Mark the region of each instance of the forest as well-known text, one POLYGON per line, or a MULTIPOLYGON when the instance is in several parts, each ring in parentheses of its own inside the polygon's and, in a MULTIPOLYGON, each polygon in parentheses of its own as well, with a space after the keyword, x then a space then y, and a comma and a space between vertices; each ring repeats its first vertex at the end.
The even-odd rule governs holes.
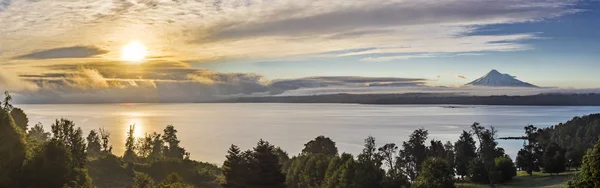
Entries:
POLYGON ((524 136, 498 138, 496 128, 473 123, 470 130, 463 130, 456 142, 428 139, 429 132, 423 128, 415 130, 404 143, 392 143, 378 144, 375 138, 370 136, 365 139, 363 151, 356 156, 338 150, 336 142, 325 136, 318 136, 305 144, 301 153, 291 156, 283 149, 263 140, 259 140, 255 147, 245 150, 233 144, 229 149, 224 162, 221 166, 192 160, 189 153, 180 144, 175 126, 169 125, 160 133, 150 133, 138 139, 134 135, 135 125, 131 125, 127 135, 124 154, 113 154, 110 133, 101 128, 90 131, 86 136, 74 122, 67 119, 58 119, 51 125, 48 133, 40 123, 31 126, 25 112, 11 104, 11 97, 7 92, 0 106, 0 187, 132 187, 136 188, 165 187, 220 187, 243 188, 297 187, 348 188, 371 187, 375 188, 402 187, 426 188, 431 187, 455 187, 462 183, 494 186, 509 182, 521 171, 531 174, 540 173, 555 175, 571 170, 576 171, 578 175, 567 183, 568 187, 600 187, 600 143, 598 139, 600 132, 600 113, 576 118, 549 128, 540 128, 530 125, 524 127, 524 136), (497 139, 516 139, 525 141, 514 161, 498 145, 497 139))

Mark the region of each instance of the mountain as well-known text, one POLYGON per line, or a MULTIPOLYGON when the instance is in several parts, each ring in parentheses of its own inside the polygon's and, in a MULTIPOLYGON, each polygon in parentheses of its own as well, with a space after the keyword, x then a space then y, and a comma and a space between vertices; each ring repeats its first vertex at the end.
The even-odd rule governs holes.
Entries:
POLYGON ((521 81, 515 78, 515 77, 508 74, 503 74, 499 72, 496 70, 491 70, 491 71, 482 77, 475 80, 465 85, 474 86, 481 86, 502 87, 538 87, 534 85, 526 82, 521 81))

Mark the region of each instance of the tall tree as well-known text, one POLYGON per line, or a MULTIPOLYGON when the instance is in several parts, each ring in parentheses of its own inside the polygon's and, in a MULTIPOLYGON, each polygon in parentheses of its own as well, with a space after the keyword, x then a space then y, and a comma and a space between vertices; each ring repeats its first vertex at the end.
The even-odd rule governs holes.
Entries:
POLYGON ((285 175, 281 171, 281 167, 277 156, 274 152, 275 147, 267 142, 261 139, 253 149, 252 156, 253 164, 251 168, 253 174, 257 177, 251 181, 250 185, 258 187, 273 188, 284 187, 285 179, 285 175))
POLYGON ((544 149, 543 158, 543 162, 544 172, 552 174, 553 173, 557 173, 563 172, 566 170, 565 163, 566 163, 564 150, 558 146, 559 145, 555 143, 551 143, 544 149))
POLYGON ((444 148, 446 152, 445 158, 448 163, 448 164, 451 169, 453 177, 455 174, 455 159, 456 155, 454 151, 454 145, 449 141, 448 141, 444 144, 444 148))
POLYGON ((135 124, 131 125, 130 124, 129 131, 127 132, 127 136, 125 145, 125 149, 126 149, 124 153, 123 158, 126 161, 132 161, 136 159, 135 148, 135 139, 134 134, 135 128, 135 124))
POLYGON ((177 132, 173 125, 169 125, 164 129, 164 133, 162 136, 164 142, 168 144, 167 152, 166 150, 165 152, 165 156, 170 158, 183 159, 187 154, 187 157, 189 157, 189 153, 187 153, 185 149, 179 146, 180 140, 178 139, 176 134, 177 132))
POLYGON ((136 144, 136 152, 138 156, 142 158, 146 158, 149 157, 152 151, 153 147, 153 139, 151 135, 147 134, 145 134, 144 137, 140 138, 137 139, 136 144))
POLYGON ((21 168, 26 158, 26 137, 22 129, 17 126, 5 107, 4 109, 0 109, 0 187, 19 187, 19 181, 21 173, 21 168))
POLYGON ((485 128, 476 122, 471 126, 473 133, 477 136, 479 143, 478 153, 484 165, 487 172, 488 179, 490 186, 494 187, 494 182, 496 175, 495 162, 495 158, 497 142, 495 140, 496 131, 493 126, 489 129, 485 128))
POLYGON ((440 140, 437 140, 433 139, 430 141, 430 145, 431 146, 427 147, 427 156, 430 157, 438 157, 445 158, 446 156, 446 152, 444 146, 440 140))
POLYGON ((416 179, 411 187, 420 188, 451 188, 455 187, 454 182, 453 170, 450 167, 447 161, 443 158, 435 157, 431 157, 426 160, 423 164, 423 168, 421 170, 417 179, 416 179))
POLYGON ((63 118, 55 120, 54 124, 51 125, 51 131, 53 134, 53 140, 57 140, 65 144, 70 151, 73 162, 76 168, 85 168, 87 162, 86 145, 83 136, 83 131, 79 128, 75 128, 73 121, 66 119, 63 118))
POLYGON ((102 152, 109 153, 113 152, 112 151, 112 145, 109 144, 110 140, 110 132, 107 131, 103 128, 99 128, 99 131, 102 142, 101 147, 102 145, 102 152))
POLYGON ((336 146, 336 143, 329 138, 321 135, 310 141, 304 145, 305 147, 302 151, 302 153, 317 154, 322 154, 330 156, 333 156, 338 154, 338 150, 336 146))
POLYGON ((375 143, 375 137, 369 136, 365 141, 364 148, 361 154, 357 155, 357 160, 355 172, 355 176, 353 181, 355 186, 360 187, 369 187, 373 188, 382 187, 382 183, 385 175, 385 172, 381 168, 382 164, 382 160, 381 156, 377 152, 377 147, 375 143))
POLYGON ((249 183, 249 179, 250 171, 248 162, 239 148, 235 145, 231 145, 226 156, 226 159, 223 164, 222 168, 222 172, 224 176, 225 180, 224 184, 221 186, 228 188, 240 188, 244 187, 249 183))
POLYGON ((93 156, 98 156, 101 152, 101 147, 100 138, 98 134, 95 130, 91 130, 86 139, 87 141, 87 151, 88 155, 93 156))
POLYGON ((455 142, 455 150, 456 158, 455 162, 457 175, 459 175, 463 178, 468 175, 468 171, 470 162, 476 157, 477 157, 476 150, 475 142, 471 134, 467 131, 463 131, 458 141, 455 142))
POLYGON ((427 148, 424 143, 427 139, 428 135, 428 131, 422 128, 414 131, 410 136, 408 141, 403 143, 403 148, 400 152, 400 160, 403 163, 398 163, 403 165, 403 169, 405 169, 407 174, 411 180, 415 180, 421 168, 421 165, 427 156, 427 148))
POLYGON ((496 178, 503 182, 505 182, 512 179, 513 177, 517 175, 516 169, 514 164, 512 160, 508 157, 497 157, 495 160, 495 166, 499 173, 499 178, 496 178))
POLYGON ((153 141, 152 142, 152 150, 149 156, 149 158, 153 160, 158 159, 163 156, 164 150, 166 149, 163 149, 164 142, 161 138, 161 134, 159 134, 155 132, 154 131, 151 135, 153 141))

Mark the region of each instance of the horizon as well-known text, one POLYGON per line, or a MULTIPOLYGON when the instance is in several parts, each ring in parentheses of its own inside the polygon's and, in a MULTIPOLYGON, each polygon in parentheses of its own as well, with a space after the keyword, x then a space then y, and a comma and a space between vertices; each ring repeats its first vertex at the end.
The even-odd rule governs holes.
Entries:
POLYGON ((595 49, 600 48, 600 29, 594 18, 600 16, 600 1, 493 1, 489 2, 469 1, 370 1, 366 2, 326 1, 218 1, 212 2, 184 1, 74 1, 45 1, 3 0, 0 4, 0 22, 9 27, 0 27, 0 89, 9 91, 14 94, 16 102, 45 103, 52 101, 157 102, 167 98, 179 102, 209 101, 230 97, 313 95, 342 93, 361 94, 430 92, 435 93, 467 93, 473 95, 530 95, 553 92, 568 93, 600 93, 600 77, 593 69, 600 57, 595 49), (509 89, 465 87, 467 84, 491 71, 496 70, 542 88, 521 88, 509 89))

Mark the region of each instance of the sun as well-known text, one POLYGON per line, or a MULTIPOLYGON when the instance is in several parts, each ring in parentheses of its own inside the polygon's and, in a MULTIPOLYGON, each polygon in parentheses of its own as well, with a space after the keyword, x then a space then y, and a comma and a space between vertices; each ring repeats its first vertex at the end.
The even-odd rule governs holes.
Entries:
POLYGON ((138 41, 132 41, 126 45, 122 47, 121 52, 121 59, 124 61, 135 63, 139 63, 143 62, 143 61, 147 55, 147 47, 142 43, 138 41))

